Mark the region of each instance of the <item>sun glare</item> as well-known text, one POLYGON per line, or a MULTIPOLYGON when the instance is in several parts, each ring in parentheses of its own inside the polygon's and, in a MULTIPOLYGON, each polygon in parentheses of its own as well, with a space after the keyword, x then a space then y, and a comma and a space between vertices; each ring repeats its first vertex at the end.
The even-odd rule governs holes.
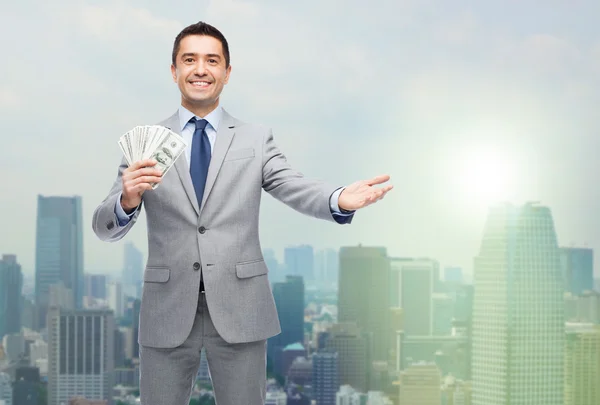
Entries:
POLYGON ((503 156, 500 150, 489 148, 490 149, 480 148, 468 151, 460 163, 462 167, 460 173, 460 182, 462 187, 468 198, 473 200, 478 203, 491 204, 510 199, 513 185, 513 168, 510 161, 507 156, 503 156))

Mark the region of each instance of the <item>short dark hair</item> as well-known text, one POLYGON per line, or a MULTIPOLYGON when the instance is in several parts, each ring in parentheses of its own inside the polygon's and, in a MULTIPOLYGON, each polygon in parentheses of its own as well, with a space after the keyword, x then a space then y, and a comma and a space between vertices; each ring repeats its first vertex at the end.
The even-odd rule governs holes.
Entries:
POLYGON ((204 35, 213 37, 221 42, 226 63, 226 67, 229 67, 230 61, 229 47, 226 39, 222 33, 218 29, 211 25, 201 21, 186 27, 177 35, 174 42, 172 54, 172 61, 173 65, 176 65, 176 60, 180 45, 181 40, 187 36, 192 35, 204 35))

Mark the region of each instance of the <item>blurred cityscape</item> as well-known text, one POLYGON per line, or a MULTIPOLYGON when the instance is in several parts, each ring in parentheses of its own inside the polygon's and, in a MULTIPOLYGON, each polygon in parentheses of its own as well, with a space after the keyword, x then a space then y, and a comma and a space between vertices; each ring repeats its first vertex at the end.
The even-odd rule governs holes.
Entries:
MULTIPOLYGON (((310 244, 286 247, 280 262, 272 249, 263 250, 283 332, 268 340, 268 405, 600 405, 600 294, 593 273, 593 250, 587 247, 559 246, 551 208, 535 202, 520 205, 500 204, 490 207, 471 271, 455 266, 443 266, 433 257, 391 257, 384 246, 343 246, 338 249, 315 250, 310 244)), ((86 273, 83 265, 81 196, 38 196, 34 278, 24 277, 18 256, 3 252, 0 263, 0 405, 131 405, 139 403, 138 319, 144 279, 145 256, 130 241, 114 246, 125 251, 121 277, 86 273)), ((190 404, 215 404, 209 370, 204 352, 190 404)))

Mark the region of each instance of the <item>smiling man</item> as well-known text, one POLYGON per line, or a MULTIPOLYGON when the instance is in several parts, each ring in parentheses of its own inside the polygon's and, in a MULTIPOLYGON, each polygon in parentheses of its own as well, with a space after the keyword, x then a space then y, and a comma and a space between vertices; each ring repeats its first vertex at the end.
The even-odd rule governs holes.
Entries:
POLYGON ((202 22, 187 26, 176 38, 173 49, 171 73, 181 92, 181 105, 173 115, 160 123, 183 137, 188 146, 170 171, 161 176, 154 160, 143 160, 128 166, 126 160, 122 160, 114 183, 108 195, 93 212, 93 230, 101 240, 113 242, 122 239, 137 221, 143 206, 147 216, 148 251, 139 321, 141 403, 145 405, 188 405, 199 366, 201 349, 205 348, 217 405, 264 405, 266 393, 266 340, 281 331, 258 234, 260 198, 263 190, 290 207, 308 216, 341 224, 349 224, 356 210, 367 206, 382 198, 393 186, 373 187, 389 180, 389 176, 383 175, 341 187, 306 178, 299 172, 292 169, 275 143, 271 129, 237 120, 220 106, 220 95, 232 71, 227 41, 217 29, 202 22), (152 184, 160 182, 160 187, 152 190, 152 184))

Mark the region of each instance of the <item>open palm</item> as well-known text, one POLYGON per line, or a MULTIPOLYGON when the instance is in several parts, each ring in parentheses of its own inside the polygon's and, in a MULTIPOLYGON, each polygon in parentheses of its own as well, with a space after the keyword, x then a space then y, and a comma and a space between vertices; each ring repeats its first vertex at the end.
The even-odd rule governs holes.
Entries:
POLYGON ((383 187, 375 188, 374 185, 384 183, 390 179, 390 175, 380 175, 368 180, 361 180, 353 183, 346 187, 339 196, 338 202, 339 208, 349 211, 353 211, 364 207, 384 198, 386 193, 393 188, 393 185, 387 185, 383 187))

